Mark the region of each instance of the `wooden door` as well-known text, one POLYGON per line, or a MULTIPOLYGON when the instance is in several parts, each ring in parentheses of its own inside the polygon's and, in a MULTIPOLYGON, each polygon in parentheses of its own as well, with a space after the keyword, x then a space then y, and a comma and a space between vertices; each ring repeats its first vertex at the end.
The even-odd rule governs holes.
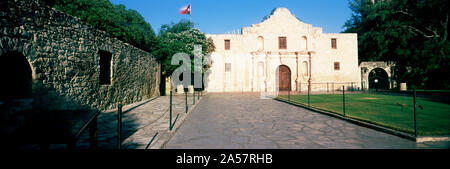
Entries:
POLYGON ((291 89, 291 73, 290 68, 284 65, 280 65, 278 69, 279 85, 279 91, 290 91, 291 89))

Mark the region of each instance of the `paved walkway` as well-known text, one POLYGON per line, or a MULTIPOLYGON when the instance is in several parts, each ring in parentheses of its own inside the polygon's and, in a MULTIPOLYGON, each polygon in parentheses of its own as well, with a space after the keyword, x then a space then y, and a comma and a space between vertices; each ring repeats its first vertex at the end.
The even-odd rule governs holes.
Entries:
MULTIPOLYGON (((123 107, 122 130, 122 149, 135 149, 160 148, 171 138, 176 130, 188 116, 185 112, 185 95, 179 95, 177 96, 173 96, 172 121, 174 121, 178 113, 179 116, 172 131, 169 130, 169 108, 170 96, 163 96, 128 105, 123 107), (152 144, 149 144, 153 138, 152 144), (158 134, 154 137, 157 132, 158 134)), ((98 144, 100 149, 117 149, 117 110, 109 110, 101 113, 98 118, 98 144)), ((87 149, 89 146, 89 137, 88 132, 85 132, 77 143, 77 149, 87 149)), ((192 95, 188 95, 189 113, 196 107, 193 104, 192 95)), ((196 105, 199 102, 196 95, 196 105)), ((200 96, 200 101, 202 100, 200 96)))
POLYGON ((259 95, 253 94, 208 94, 203 98, 201 103, 196 107, 192 113, 165 147, 169 149, 178 149, 191 148, 195 149, 202 148, 213 149, 211 148, 224 149, 242 148, 249 149, 280 149, 341 148, 366 148, 370 149, 389 148, 449 148, 449 143, 447 142, 420 144, 388 134, 353 124, 331 117, 273 100, 269 99, 259 99, 259 95))

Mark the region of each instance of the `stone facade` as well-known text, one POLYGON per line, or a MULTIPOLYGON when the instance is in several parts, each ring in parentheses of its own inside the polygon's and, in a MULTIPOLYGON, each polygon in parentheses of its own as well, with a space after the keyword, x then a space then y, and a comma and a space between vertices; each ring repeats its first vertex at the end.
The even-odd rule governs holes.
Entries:
MULTIPOLYGON (((105 32, 94 28, 79 19, 47 6, 38 0, 8 0, 1 2, 0 15, 0 63, 4 66, 10 64, 5 62, 6 56, 10 57, 10 52, 17 52, 12 57, 24 57, 28 63, 31 70, 32 86, 32 96, 28 97, 28 102, 35 102, 50 109, 73 109, 81 106, 103 110, 114 108, 118 102, 129 104, 159 95, 160 65, 151 54, 110 36, 105 32), (104 77, 111 83, 100 84, 101 69, 105 70, 108 77, 104 77), (101 65, 101 53, 109 55, 109 59, 101 65)), ((12 62, 9 68, 13 74, 15 66, 12 62)), ((8 79, 2 79, 2 83, 8 82, 8 79)), ((0 90, 22 90, 20 89, 5 89, 0 90)), ((7 72, 1 72, 2 77, 7 72)))
MULTIPOLYGON (((278 8, 269 18, 261 23, 242 28, 242 34, 233 34, 207 35, 213 39, 216 46, 216 51, 211 54, 212 67, 207 78, 208 85, 206 90, 209 92, 250 92, 265 91, 272 92, 277 90, 281 77, 277 80, 278 70, 281 65, 288 68, 290 90, 295 91, 304 91, 308 90, 308 83, 324 85, 312 85, 312 91, 327 90, 327 82, 351 84, 350 83, 354 84, 353 88, 361 88, 361 72, 358 63, 358 57, 357 34, 349 33, 323 33, 321 28, 306 24, 297 19, 287 8, 278 8), (286 37, 286 49, 279 46, 280 37, 286 37), (225 49, 225 40, 229 40, 230 50, 225 49), (336 39, 336 48, 332 48, 332 39, 336 39), (338 63, 338 71, 334 67, 334 63, 338 63)), ((336 85, 336 90, 342 86, 336 85)))

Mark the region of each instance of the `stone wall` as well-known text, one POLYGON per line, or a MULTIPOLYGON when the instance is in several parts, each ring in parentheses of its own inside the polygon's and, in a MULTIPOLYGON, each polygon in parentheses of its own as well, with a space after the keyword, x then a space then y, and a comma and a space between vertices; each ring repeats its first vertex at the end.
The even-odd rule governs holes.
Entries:
MULTIPOLYGON (((125 104, 136 102, 159 95, 160 65, 152 55, 144 51, 110 36, 105 32, 94 28, 79 19, 47 6, 38 0, 9 0, 0 2, 0 62, 4 61, 3 56, 10 52, 16 52, 20 54, 14 57, 25 57, 29 64, 32 74, 32 96, 29 100, 42 107, 53 109, 74 109, 82 106, 102 110, 114 108, 120 100, 125 104), (107 85, 100 85, 100 51, 111 53, 111 60, 110 75, 111 83, 107 85)), ((2 83, 8 82, 8 79, 2 79, 2 83)), ((13 71, 15 65, 10 65, 13 71)))

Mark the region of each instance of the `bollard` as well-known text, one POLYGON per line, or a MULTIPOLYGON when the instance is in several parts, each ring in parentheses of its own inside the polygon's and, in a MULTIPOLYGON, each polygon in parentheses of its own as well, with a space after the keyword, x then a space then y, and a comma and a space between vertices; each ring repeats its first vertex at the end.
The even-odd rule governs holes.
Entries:
POLYGON ((417 137, 417 132, 416 117, 416 92, 414 88, 413 93, 413 99, 414 113, 414 129, 415 137, 417 137))
POLYGON ((169 111, 170 115, 169 113, 170 117, 169 115, 170 119, 169 124, 170 130, 172 130, 172 91, 170 91, 170 102, 169 111))
POLYGON ((118 134, 117 140, 118 142, 118 149, 121 149, 121 138, 122 122, 122 104, 123 103, 119 102, 118 107, 118 132, 117 130, 118 134))
POLYGON ((342 87, 343 95, 343 113, 344 119, 346 117, 345 108, 345 86, 342 87))

